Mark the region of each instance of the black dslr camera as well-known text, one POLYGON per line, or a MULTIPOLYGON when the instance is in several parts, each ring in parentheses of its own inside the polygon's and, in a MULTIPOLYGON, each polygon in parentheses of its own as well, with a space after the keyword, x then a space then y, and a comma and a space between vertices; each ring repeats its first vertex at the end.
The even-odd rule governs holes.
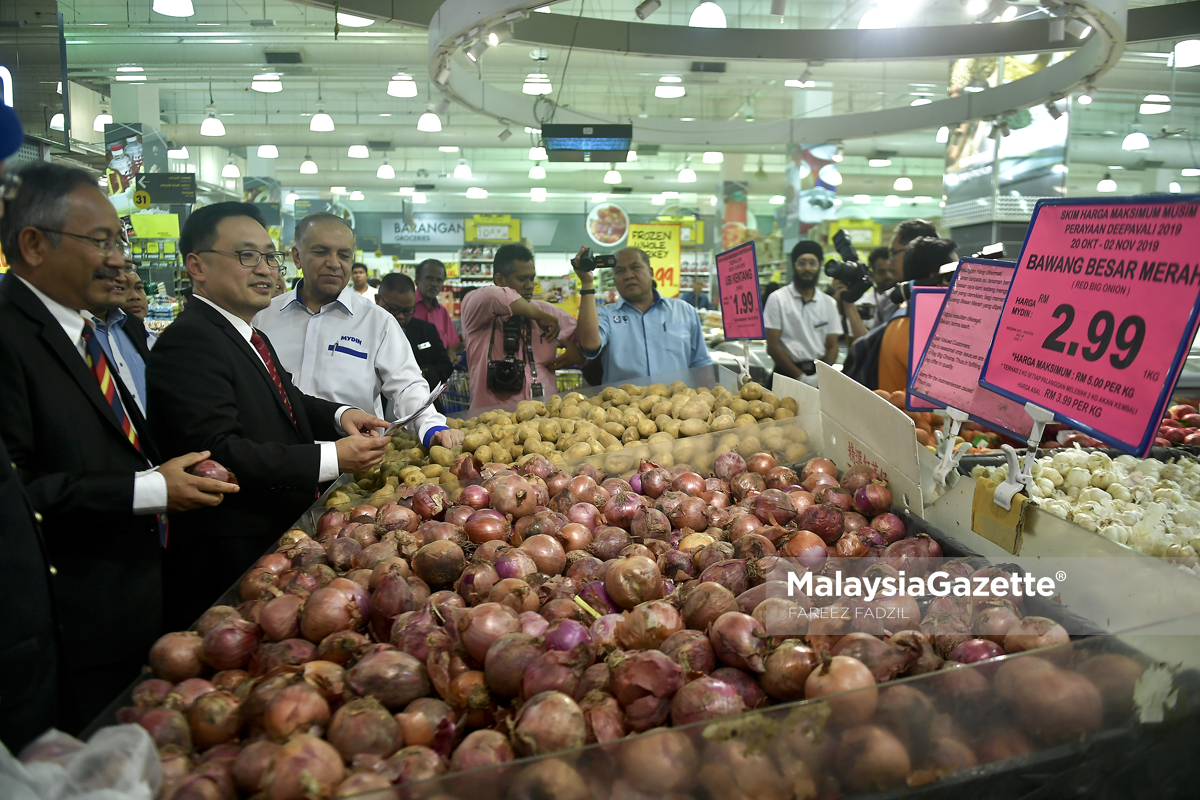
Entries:
POLYGON ((491 391, 499 393, 518 393, 524 388, 525 370, 525 362, 516 357, 521 347, 528 318, 514 315, 504 322, 502 327, 503 345, 505 356, 503 360, 488 360, 487 365, 487 386, 491 391))
POLYGON ((858 255, 844 230, 838 230, 832 240, 838 254, 843 260, 839 262, 827 263, 824 269, 827 276, 840 281, 848 288, 841 296, 841 302, 855 303, 873 286, 871 270, 868 265, 858 260, 858 255))
POLYGON ((578 257, 578 268, 583 271, 591 272, 598 268, 612 268, 616 266, 616 259, 615 255, 599 255, 593 256, 590 249, 585 249, 584 253, 578 257))

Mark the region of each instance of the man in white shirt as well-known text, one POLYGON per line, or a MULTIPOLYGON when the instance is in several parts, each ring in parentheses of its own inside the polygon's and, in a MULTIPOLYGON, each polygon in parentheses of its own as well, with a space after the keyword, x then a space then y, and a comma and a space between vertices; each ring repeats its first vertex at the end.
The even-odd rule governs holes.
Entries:
POLYGON ((836 301, 816 288, 818 274, 823 262, 823 250, 817 242, 802 239, 793 249, 791 255, 793 279, 791 284, 771 294, 764 307, 764 322, 768 353, 776 364, 774 371, 816 386, 815 360, 821 360, 829 364, 836 363, 841 324, 836 301))
POLYGON ((373 302, 377 293, 377 289, 369 284, 369 276, 367 268, 363 263, 353 263, 351 270, 351 277, 354 291, 360 295, 373 302))
MULTIPOLYGON (((354 232, 342 218, 331 214, 314 214, 298 222, 291 255, 305 276, 293 289, 273 299, 270 306, 257 314, 254 326, 268 334, 277 351, 282 365, 300 391, 383 414, 382 396, 388 397, 388 421, 405 418, 423 406, 430 391, 402 329, 391 314, 348 285, 355 246, 354 232)), ((431 405, 404 426, 428 447, 435 443, 450 448, 462 441, 463 433, 447 428, 445 417, 431 405)))

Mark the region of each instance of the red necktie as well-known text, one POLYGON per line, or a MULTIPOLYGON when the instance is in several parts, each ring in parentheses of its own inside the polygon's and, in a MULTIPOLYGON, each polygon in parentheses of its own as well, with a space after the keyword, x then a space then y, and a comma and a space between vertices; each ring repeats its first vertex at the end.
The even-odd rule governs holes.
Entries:
POLYGON ((250 341, 262 359, 273 382, 286 408, 292 423, 296 424, 294 413, 288 396, 283 386, 269 349, 263 337, 255 330, 252 334, 250 341))

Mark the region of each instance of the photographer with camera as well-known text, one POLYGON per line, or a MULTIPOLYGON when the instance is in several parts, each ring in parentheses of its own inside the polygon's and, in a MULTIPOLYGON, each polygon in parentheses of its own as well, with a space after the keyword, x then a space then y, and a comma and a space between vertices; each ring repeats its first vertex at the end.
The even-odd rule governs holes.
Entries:
MULTIPOLYGON (((814 241, 800 240, 791 251, 792 283, 771 294, 767 300, 763 311, 768 354, 774 361, 775 371, 812 385, 817 386, 815 360, 821 360, 831 365, 837 361, 840 320, 835 299, 815 289, 824 254, 821 245, 814 241)), ((840 264, 827 267, 827 272, 847 265, 840 264)))
MULTIPOLYGON (((900 271, 894 267, 888 246, 879 246, 870 251, 867 262, 873 286, 855 303, 842 298, 842 312, 846 322, 849 342, 865 336, 868 331, 886 322, 899 306, 887 296, 891 289, 896 285, 900 271)), ((837 299, 847 288, 843 282, 835 279, 832 284, 832 295, 837 299)))
POLYGON ((593 255, 586 246, 582 247, 571 263, 581 283, 581 299, 578 323, 578 344, 584 356, 595 359, 602 350, 603 382, 614 383, 712 364, 696 309, 680 298, 663 298, 657 291, 648 255, 639 248, 625 248, 612 255, 593 255), (594 300, 594 273, 595 268, 611 268, 613 280, 621 300, 598 308, 594 300))
POLYGON ((558 344, 568 345, 575 331, 575 320, 556 306, 532 299, 536 273, 532 251, 522 245, 510 244, 498 248, 493 263, 493 286, 481 287, 464 296, 461 308, 461 321, 466 350, 472 412, 499 405, 512 410, 519 401, 542 398, 557 392, 555 369, 571 359, 571 353, 561 359, 555 357, 558 344))

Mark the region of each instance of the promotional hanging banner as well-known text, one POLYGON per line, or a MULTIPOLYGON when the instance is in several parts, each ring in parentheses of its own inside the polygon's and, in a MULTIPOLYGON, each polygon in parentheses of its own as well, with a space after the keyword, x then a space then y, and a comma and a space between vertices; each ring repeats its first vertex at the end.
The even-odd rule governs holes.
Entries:
POLYGON ((1159 195, 1142 197, 1039 200, 980 380, 983 386, 1022 403, 1029 401, 1054 413, 1056 419, 1120 449, 1144 456, 1149 451, 1200 321, 1200 196, 1159 195))
POLYGON ((1027 438, 1032 428, 1032 421, 1021 403, 979 385, 981 374, 1015 270, 1013 262, 965 258, 960 261, 938 315, 928 343, 908 391, 917 398, 964 411, 976 421, 1020 439, 1027 438))
POLYGON ((765 339, 765 333, 761 301, 759 290, 755 243, 748 242, 716 255, 716 268, 725 340, 746 339, 765 339))
MULTIPOLYGON (((911 385, 928 343, 948 289, 941 287, 913 287, 909 303, 909 318, 910 332, 907 386, 911 385)), ((910 392, 906 392, 906 410, 916 412, 927 411, 944 407, 944 404, 935 404, 913 396, 910 392)))

